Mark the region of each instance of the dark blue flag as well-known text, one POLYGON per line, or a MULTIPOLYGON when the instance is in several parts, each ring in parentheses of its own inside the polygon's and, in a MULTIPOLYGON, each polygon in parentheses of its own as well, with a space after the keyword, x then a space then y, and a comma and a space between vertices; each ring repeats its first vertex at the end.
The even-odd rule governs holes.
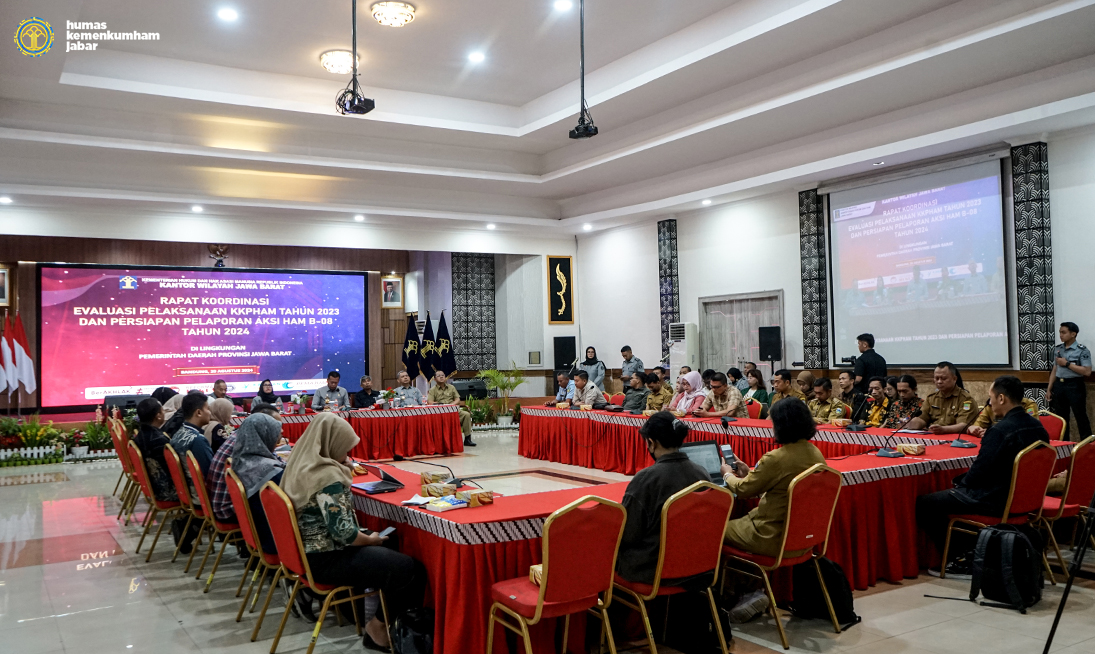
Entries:
POLYGON ((457 365, 447 324, 445 318, 444 312, 442 312, 439 322, 435 347, 438 357, 439 362, 435 367, 441 369, 447 376, 454 374, 457 370, 457 365))
POLYGON ((407 320, 407 330, 402 353, 402 360, 411 379, 414 380, 420 373, 421 360, 420 351, 420 345, 415 322, 411 320, 407 320))
POLYGON ((432 378, 436 369, 440 368, 436 347, 434 332, 429 312, 427 313, 422 341, 421 354, 421 370, 423 375, 428 378, 432 378))

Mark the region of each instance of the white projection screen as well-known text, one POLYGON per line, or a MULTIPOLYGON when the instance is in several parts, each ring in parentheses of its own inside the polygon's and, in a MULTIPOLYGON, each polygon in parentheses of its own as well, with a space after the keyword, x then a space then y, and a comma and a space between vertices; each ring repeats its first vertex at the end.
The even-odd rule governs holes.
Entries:
POLYGON ((999 160, 831 193, 829 203, 835 360, 857 355, 856 336, 865 332, 875 335, 877 351, 892 365, 932 365, 942 359, 965 365, 1007 365, 1009 361, 1001 171, 999 160))

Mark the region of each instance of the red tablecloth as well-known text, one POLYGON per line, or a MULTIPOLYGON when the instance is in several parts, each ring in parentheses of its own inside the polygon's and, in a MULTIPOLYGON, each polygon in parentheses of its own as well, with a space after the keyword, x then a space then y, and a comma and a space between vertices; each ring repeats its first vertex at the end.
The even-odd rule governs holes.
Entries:
MULTIPOLYGON (((349 422, 361 440, 350 454, 356 458, 373 460, 393 458, 396 454, 405 457, 430 454, 445 454, 463 452, 463 440, 457 407, 449 405, 426 406, 379 410, 362 410, 336 413, 349 422)), ((316 414, 292 415, 282 415, 282 435, 293 444, 299 439, 316 414)), ((238 416, 231 421, 237 427, 246 418, 238 416)))

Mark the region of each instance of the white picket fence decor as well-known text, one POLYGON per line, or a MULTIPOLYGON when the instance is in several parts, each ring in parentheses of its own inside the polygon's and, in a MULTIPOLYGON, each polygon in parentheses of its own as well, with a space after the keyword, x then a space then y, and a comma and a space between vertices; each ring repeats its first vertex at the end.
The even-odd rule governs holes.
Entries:
POLYGON ((117 456, 115 450, 89 450, 85 455, 78 457, 70 453, 65 458, 66 461, 81 461, 108 458, 116 458, 117 456))
POLYGON ((42 459, 57 455, 57 449, 49 446, 42 446, 33 448, 22 448, 6 449, 0 450, 0 462, 6 461, 13 458, 18 454, 20 459, 25 460, 42 459))

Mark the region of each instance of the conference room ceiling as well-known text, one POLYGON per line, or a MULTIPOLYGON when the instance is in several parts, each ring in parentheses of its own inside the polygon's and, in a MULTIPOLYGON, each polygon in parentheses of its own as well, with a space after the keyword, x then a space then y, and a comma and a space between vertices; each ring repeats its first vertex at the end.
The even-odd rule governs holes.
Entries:
POLYGON ((228 215, 266 211, 272 224, 343 219, 363 211, 378 221, 464 229, 490 222, 534 234, 546 229, 565 234, 693 211, 707 198, 719 203, 776 191, 806 188, 820 180, 870 170, 877 160, 890 165, 1002 141, 1021 143, 1095 122, 1095 1, 857 0, 717 1, 591 0, 587 9, 587 92, 600 135, 584 142, 566 138, 578 115, 577 10, 556 11, 551 0, 420 0, 416 20, 404 28, 381 27, 360 6, 361 83, 378 108, 366 117, 336 116, 333 98, 349 77, 329 74, 319 64, 320 52, 349 47, 349 1, 234 0, 222 3, 152 3, 129 0, 41 3, 18 0, 0 5, 0 24, 12 25, 36 15, 54 24, 55 48, 41 57, 26 57, 9 44, 0 58, 0 193, 23 198, 39 212, 70 211, 81 197, 120 216, 171 214, 198 202, 228 215), (160 41, 104 41, 95 52, 65 52, 65 21, 105 21, 112 31, 160 32, 160 41), (215 15, 225 5, 238 10, 239 20, 227 24, 215 15), (468 62, 470 52, 483 52, 483 63, 468 62))

